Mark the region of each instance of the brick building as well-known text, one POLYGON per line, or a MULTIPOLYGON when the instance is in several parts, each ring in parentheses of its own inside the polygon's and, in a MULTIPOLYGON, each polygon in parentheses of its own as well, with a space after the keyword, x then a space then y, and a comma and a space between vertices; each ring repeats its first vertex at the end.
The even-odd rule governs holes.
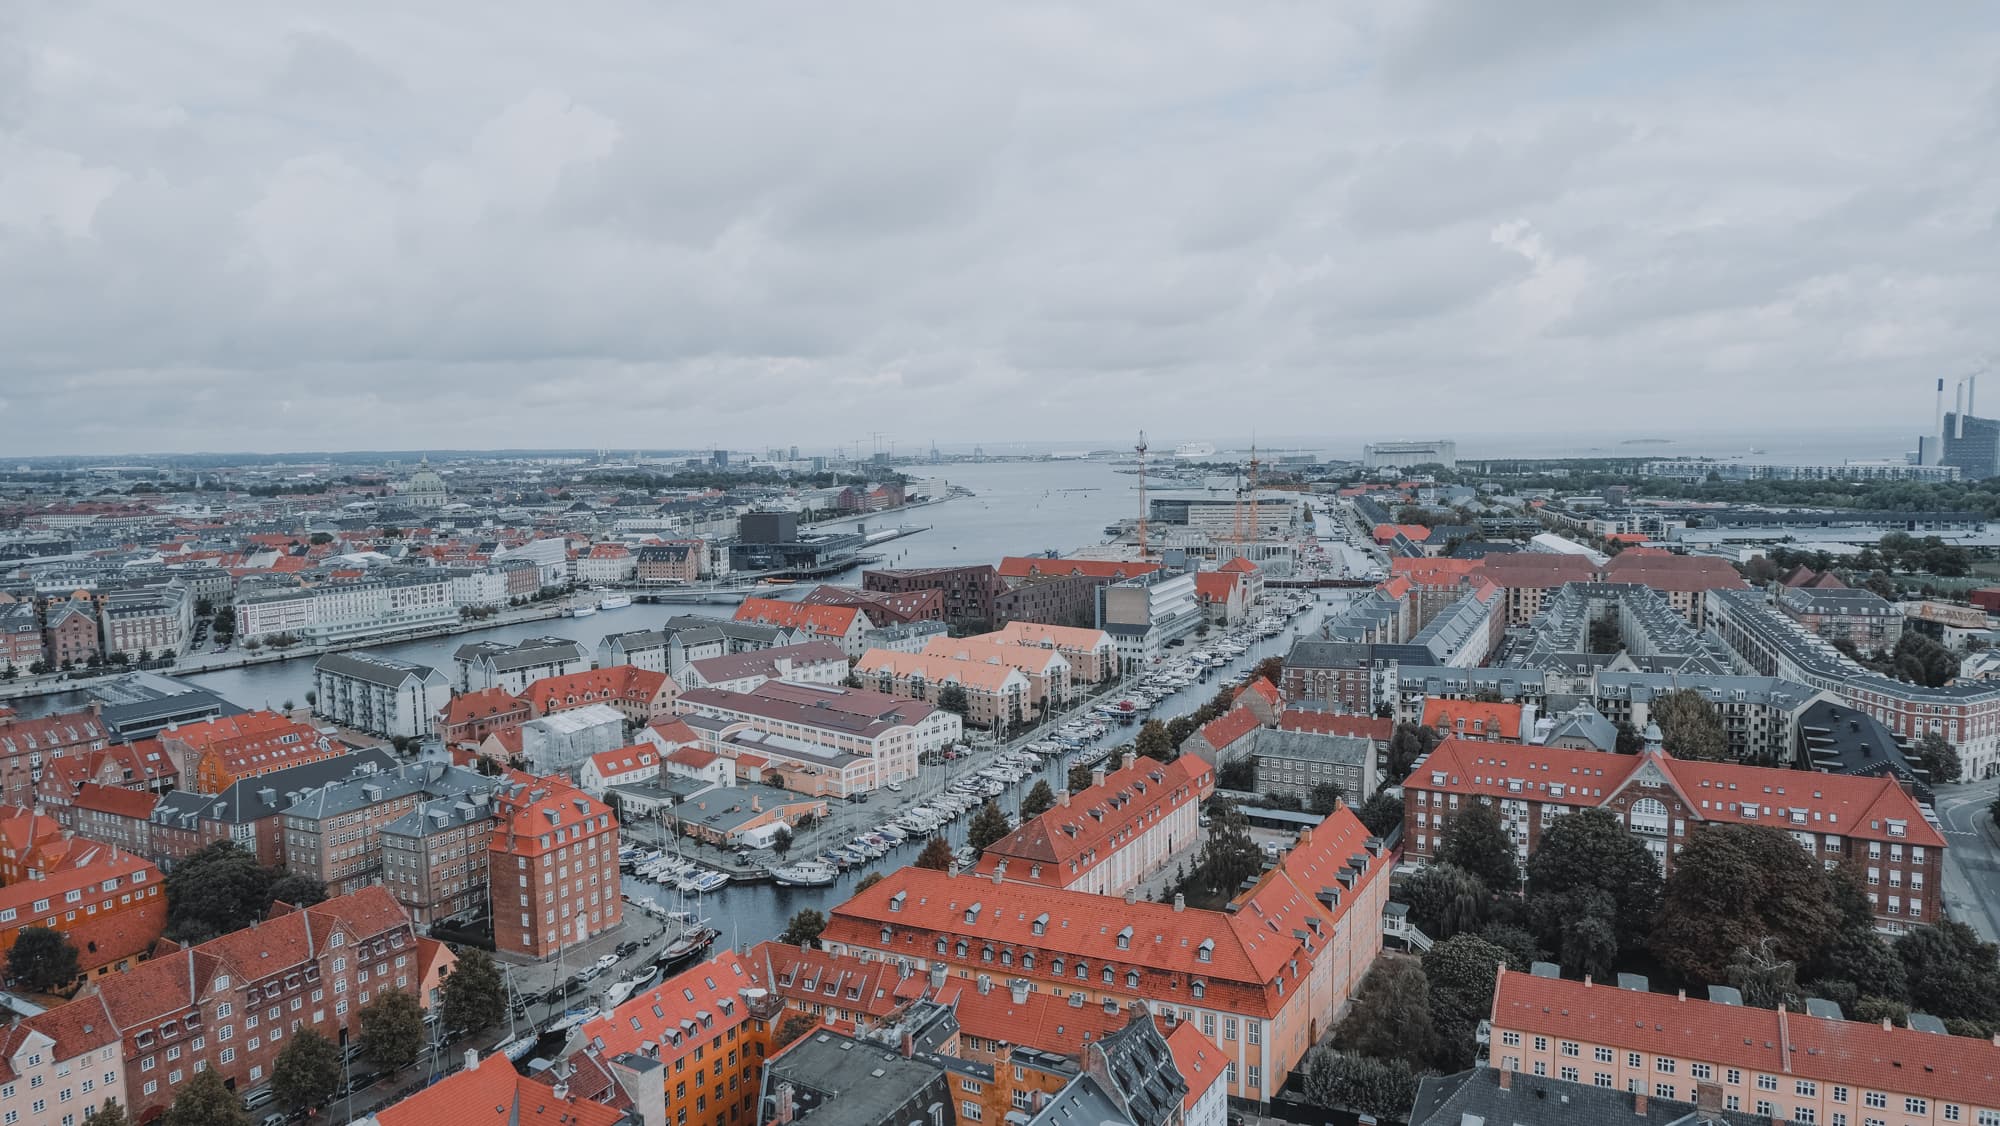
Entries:
POLYGON ((0 671, 10 670, 25 674, 31 667, 45 659, 40 612, 32 601, 0 601, 0 671))
POLYGON ((995 601, 1007 589, 992 565, 979 564, 970 566, 908 569, 882 569, 863 571, 862 590, 890 594, 938 591, 941 599, 941 614, 944 621, 968 628, 991 628, 995 623, 995 601))
POLYGON ((664 672, 648 670, 630 664, 540 679, 529 685, 523 694, 536 716, 545 716, 602 703, 616 710, 634 724, 645 724, 672 713, 679 686, 664 672))
POLYGON ((386 855, 380 836, 384 827, 403 818, 420 804, 433 799, 463 799, 490 813, 488 798, 495 785, 493 779, 464 768, 425 761, 329 782, 300 793, 283 809, 280 826, 282 863, 287 870, 317 878, 333 896, 383 881, 386 855))
POLYGON ((0 957, 13 946, 23 928, 38 927, 61 931, 76 949, 80 972, 87 977, 125 970, 137 962, 160 936, 167 918, 161 873, 150 861, 116 847, 72 838, 48 842, 54 855, 29 861, 27 876, 0 889, 0 957))
POLYGON ((641 546, 636 556, 636 577, 639 582, 672 585, 692 583, 699 580, 707 550, 705 542, 697 541, 677 541, 641 546))
POLYGON ((406 991, 428 1005, 424 982, 436 967, 425 963, 451 957, 433 942, 423 954, 407 917, 383 888, 372 887, 302 910, 280 910, 259 924, 141 964, 123 973, 96 980, 85 994, 50 1013, 76 1005, 101 1005, 121 1038, 129 1111, 135 1121, 145 1121, 171 1102, 175 1088, 187 1082, 198 1066, 217 1071, 232 1090, 247 1091, 268 1084, 272 1065, 291 1034, 306 1027, 341 1045, 359 1030, 359 1011, 384 990, 406 991))
POLYGON ((0 804, 28 806, 35 802, 38 775, 51 760, 106 748, 110 742, 108 730, 94 708, 87 711, 64 713, 34 718, 8 717, 0 720, 0 804))
POLYGON ((447 746, 476 746, 493 733, 514 728, 534 717, 535 713, 527 700, 498 688, 472 690, 453 696, 441 711, 437 728, 447 746))
POLYGON ((49 604, 46 610, 44 628, 45 658, 50 668, 83 667, 101 652, 100 629, 94 604, 86 600, 61 600, 49 604))
POLYGON ((860 610, 874 629, 920 621, 945 621, 943 592, 935 588, 892 593, 849 588, 829 585, 819 585, 800 599, 801 604, 847 606, 860 610))
POLYGON ((497 954, 511 959, 536 961, 616 927, 623 921, 619 862, 619 828, 609 809, 559 776, 541 777, 510 773, 495 794, 498 820, 491 838, 489 860, 497 954))
POLYGON ((1644 843, 1668 873, 1690 834, 1709 824, 1759 824, 1785 832, 1829 868, 1846 862, 1862 873, 1878 928, 1895 933, 1940 917, 1943 838, 1926 820, 1914 799, 1893 778, 1835 775, 1724 763, 1673 759, 1654 745, 1636 757, 1554 747, 1504 745, 1447 738, 1404 782, 1406 854, 1414 860, 1432 857, 1457 811, 1470 801, 1499 802, 1501 818, 1516 842, 1519 859, 1531 856, 1545 827, 1571 810, 1608 808, 1644 843))
POLYGON ((495 825, 494 806, 489 793, 471 793, 448 797, 428 798, 379 829, 383 884, 410 915, 413 925, 424 931, 437 922, 477 914, 486 908, 490 884, 491 840, 495 825))
POLYGON ((216 794, 241 780, 349 754, 350 748, 320 731, 274 712, 258 711, 232 716, 220 717, 163 730, 158 737, 165 751, 177 762, 184 786, 199 794, 216 794))

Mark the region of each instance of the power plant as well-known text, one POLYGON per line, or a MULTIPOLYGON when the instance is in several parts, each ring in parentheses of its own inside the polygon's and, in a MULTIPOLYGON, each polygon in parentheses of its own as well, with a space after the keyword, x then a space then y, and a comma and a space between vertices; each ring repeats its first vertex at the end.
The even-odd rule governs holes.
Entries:
POLYGON ((1987 370, 1983 367, 1960 378, 1955 385, 1952 409, 1946 410, 1945 378, 1937 379, 1934 432, 1919 439, 1917 460, 1920 464, 1958 467, 1961 479, 1974 480, 2000 476, 2000 421, 1976 416, 1976 381, 1987 370))

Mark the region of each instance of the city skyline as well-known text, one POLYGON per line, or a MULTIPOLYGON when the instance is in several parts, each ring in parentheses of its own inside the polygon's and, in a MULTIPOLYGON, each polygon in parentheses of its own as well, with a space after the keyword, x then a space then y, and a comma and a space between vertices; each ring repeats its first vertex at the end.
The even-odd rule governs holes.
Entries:
POLYGON ((1913 435, 1927 424, 1933 380, 1963 376, 1995 348, 1979 317, 1992 304, 2000 101, 1990 71, 2000 17, 1979 9, 1938 24, 1865 5, 1685 8, 1544 1, 1496 8, 1437 4, 1173 11, 1056 6, 963 11, 590 8, 492 18, 482 9, 350 7, 306 21, 277 9, 116 13, 63 5, 15 15, 0 53, 0 449, 22 454, 461 445, 606 447, 841 442, 881 429, 943 444, 1011 432, 1066 443, 1179 415, 1234 434, 1269 427, 1271 403, 1343 431, 1418 436, 1548 428, 1692 431, 1718 416, 1804 430, 1878 420, 1913 435))

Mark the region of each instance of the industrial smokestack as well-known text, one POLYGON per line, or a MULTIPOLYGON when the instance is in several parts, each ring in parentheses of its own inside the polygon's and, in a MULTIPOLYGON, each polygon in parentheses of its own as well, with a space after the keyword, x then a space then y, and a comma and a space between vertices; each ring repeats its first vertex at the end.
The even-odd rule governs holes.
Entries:
POLYGON ((1967 377, 1967 384, 1965 414, 1976 414, 1974 399, 1976 391, 1976 383, 1977 375, 1975 374, 1967 377))
POLYGON ((1965 382, 1962 378, 1955 386, 1955 424, 1953 438, 1963 439, 1963 426, 1965 418, 1965 382))

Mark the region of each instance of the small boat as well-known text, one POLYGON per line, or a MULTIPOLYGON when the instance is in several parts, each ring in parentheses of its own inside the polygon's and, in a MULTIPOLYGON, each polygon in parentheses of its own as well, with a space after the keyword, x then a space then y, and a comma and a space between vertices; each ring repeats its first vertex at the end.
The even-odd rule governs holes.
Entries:
POLYGON ((637 983, 630 980, 620 980, 608 988, 605 997, 605 1008, 610 1009, 615 1009, 625 1001, 630 998, 637 988, 637 983))
POLYGON ((570 616, 579 618, 584 617, 591 616, 597 613, 597 606, 585 604, 573 607, 570 611, 570 616))
POLYGON ((550 1031, 564 1031, 582 1024, 594 1018, 599 1014, 600 1010, 597 1006, 587 1006, 567 1010, 562 1017, 550 1026, 550 1031))
POLYGON ((694 890, 704 893, 711 892, 726 886, 729 881, 728 876, 720 872, 706 871, 694 878, 694 890))
POLYGON ((832 885, 839 875, 832 865, 814 859, 773 869, 772 875, 779 885, 790 887, 815 887, 832 885))
POLYGON ((608 594, 601 598, 596 606, 598 610, 609 610, 626 608, 632 604, 630 597, 622 594, 608 594))
POLYGON ((719 932, 704 923, 698 922, 682 936, 663 948, 656 960, 666 973, 674 973, 703 958, 719 936, 719 932))

